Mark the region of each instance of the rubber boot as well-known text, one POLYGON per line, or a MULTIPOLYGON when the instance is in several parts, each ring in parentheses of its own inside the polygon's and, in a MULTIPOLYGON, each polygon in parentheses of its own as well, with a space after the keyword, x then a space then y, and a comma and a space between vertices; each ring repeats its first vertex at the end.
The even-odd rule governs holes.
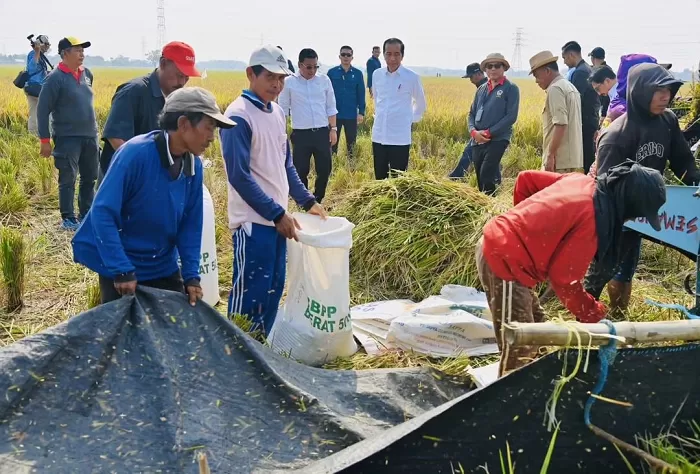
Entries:
POLYGON ((632 282, 622 282, 611 280, 607 285, 610 302, 610 310, 616 312, 622 312, 627 310, 630 300, 632 288, 632 282))

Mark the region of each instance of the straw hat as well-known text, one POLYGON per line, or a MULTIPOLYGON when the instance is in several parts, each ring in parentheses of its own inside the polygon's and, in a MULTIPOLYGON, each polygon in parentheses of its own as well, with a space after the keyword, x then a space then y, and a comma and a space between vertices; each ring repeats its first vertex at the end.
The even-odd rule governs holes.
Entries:
POLYGON ((552 51, 542 51, 531 57, 529 61, 530 67, 530 75, 537 69, 550 63, 558 61, 558 57, 553 55, 552 51))
POLYGON ((504 70, 507 71, 509 70, 510 66, 509 62, 505 59, 503 55, 499 53, 490 53, 480 64, 481 71, 485 71, 485 65, 489 63, 500 62, 504 65, 504 70))

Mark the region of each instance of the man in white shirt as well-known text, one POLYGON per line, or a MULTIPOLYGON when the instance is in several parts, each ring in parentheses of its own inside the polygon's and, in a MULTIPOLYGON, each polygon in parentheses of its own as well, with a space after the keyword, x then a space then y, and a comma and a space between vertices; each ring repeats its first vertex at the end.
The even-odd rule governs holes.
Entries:
POLYGON ((404 55, 404 43, 395 37, 384 41, 383 48, 386 67, 375 70, 372 77, 372 90, 375 101, 375 117, 372 133, 375 179, 387 179, 391 170, 405 171, 408 166, 411 138, 412 124, 420 121, 426 110, 426 101, 420 78, 415 72, 401 65, 404 55))
POLYGON ((303 184, 308 188, 308 177, 312 154, 315 162, 316 177, 314 195, 318 204, 323 200, 332 168, 332 157, 331 148, 338 141, 336 122, 337 111, 335 97, 330 79, 325 74, 318 74, 318 55, 313 49, 305 48, 299 54, 299 72, 286 78, 284 88, 279 97, 278 102, 287 117, 291 114, 292 128, 293 159, 294 165, 303 184))

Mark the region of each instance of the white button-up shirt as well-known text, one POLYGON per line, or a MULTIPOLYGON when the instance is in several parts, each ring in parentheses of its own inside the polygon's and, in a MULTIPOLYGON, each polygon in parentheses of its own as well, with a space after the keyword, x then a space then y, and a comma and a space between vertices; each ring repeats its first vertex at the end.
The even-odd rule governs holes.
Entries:
POLYGON ((426 110, 426 101, 420 77, 413 71, 401 66, 391 74, 386 67, 378 69, 372 75, 372 88, 375 105, 375 114, 372 132, 372 141, 384 145, 411 145, 411 124, 421 120, 426 110))
POLYGON ((285 87, 279 96, 278 103, 282 108, 286 116, 292 115, 292 129, 308 129, 326 127, 330 124, 328 118, 337 115, 335 96, 331 82, 327 75, 317 73, 314 77, 308 80, 298 73, 285 78, 285 87))

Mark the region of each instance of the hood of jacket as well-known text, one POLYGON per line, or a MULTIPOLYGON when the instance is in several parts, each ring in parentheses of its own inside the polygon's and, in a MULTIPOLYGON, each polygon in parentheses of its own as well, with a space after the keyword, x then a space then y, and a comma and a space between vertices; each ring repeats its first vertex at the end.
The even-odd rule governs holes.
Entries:
POLYGON ((677 79, 666 69, 658 64, 648 63, 644 63, 633 66, 629 71, 627 93, 627 113, 630 118, 634 120, 650 120, 656 118, 650 111, 650 106, 654 94, 659 88, 668 87, 671 91, 671 101, 675 96, 682 85, 682 81, 677 79))
POLYGON ((598 241, 598 250, 595 258, 603 268, 612 269, 617 266, 621 250, 620 246, 621 242, 624 223, 628 220, 643 217, 658 224, 658 211, 666 201, 666 188, 661 174, 656 170, 642 166, 633 161, 629 160, 619 165, 609 168, 608 172, 597 177, 596 188, 593 198, 596 218, 596 230, 598 241))

